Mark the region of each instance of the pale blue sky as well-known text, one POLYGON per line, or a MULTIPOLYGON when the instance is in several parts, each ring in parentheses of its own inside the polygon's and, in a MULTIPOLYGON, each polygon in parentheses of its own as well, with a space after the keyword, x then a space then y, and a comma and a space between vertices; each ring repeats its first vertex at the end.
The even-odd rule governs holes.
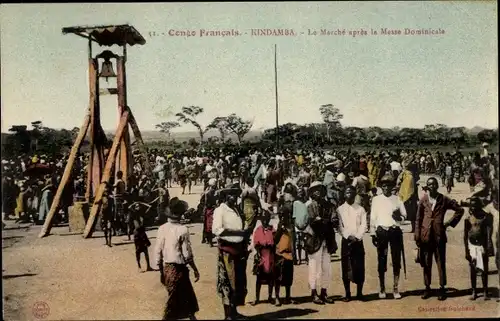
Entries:
MULTIPOLYGON (((148 41, 144 46, 135 46, 128 49, 128 101, 142 130, 150 130, 163 119, 156 114, 159 108, 173 106, 175 111, 186 105, 198 105, 206 110, 199 122, 206 124, 215 117, 236 113, 245 118, 254 119, 254 129, 274 127, 274 67, 273 44, 278 44, 280 123, 292 122, 303 123, 320 121, 319 105, 331 103, 340 108, 344 116, 343 124, 347 126, 420 127, 429 123, 442 123, 453 126, 498 128, 498 106, 497 3, 493 2, 451 2, 413 3, 409 2, 269 3, 73 4, 22 4, 1 6, 1 73, 2 132, 9 126, 41 119, 45 125, 58 128, 80 126, 88 106, 87 46, 85 39, 72 35, 62 35, 61 28, 74 25, 133 24, 148 41), (378 31, 383 27, 395 29, 414 28, 442 28, 446 34, 437 36, 367 36, 354 38, 347 36, 307 36, 307 29, 374 29, 378 31), (166 32, 170 29, 201 29, 236 29, 249 34, 238 37, 150 37, 149 31, 166 32), (250 28, 293 28, 299 35, 295 37, 250 37, 250 28)), ((107 96, 101 98, 102 124, 105 129, 114 129, 117 123, 116 98, 107 96)), ((94 44, 94 54, 102 51, 94 44)), ((179 130, 192 130, 186 126, 179 130)))

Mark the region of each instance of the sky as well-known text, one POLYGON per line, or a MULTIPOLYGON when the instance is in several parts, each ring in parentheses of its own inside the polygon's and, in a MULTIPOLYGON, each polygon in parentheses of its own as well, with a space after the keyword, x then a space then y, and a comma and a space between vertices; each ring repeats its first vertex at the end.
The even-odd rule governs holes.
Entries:
MULTIPOLYGON (((497 1, 463 2, 354 2, 198 3, 84 4, 2 4, 0 8, 1 74, 1 125, 3 133, 11 126, 41 120, 45 126, 56 128, 80 127, 88 108, 87 41, 75 35, 62 35, 62 27, 85 25, 131 24, 145 37, 146 45, 128 47, 127 73, 128 101, 141 130, 154 130, 155 124, 176 119, 165 114, 165 110, 176 113, 184 106, 199 106, 205 109, 198 122, 206 126, 213 118, 235 113, 245 119, 254 120, 254 131, 275 126, 274 43, 277 47, 279 124, 321 122, 319 106, 332 103, 344 115, 343 126, 422 127, 426 124, 442 123, 451 126, 498 128, 498 66, 497 1), (425 28, 442 29, 446 33, 435 35, 380 35, 381 28, 405 30, 425 28), (251 29, 293 29, 297 36, 251 36, 251 29), (314 30, 365 30, 369 34, 360 36, 308 35, 314 30), (237 37, 199 37, 199 30, 237 30, 243 34, 237 37), (197 33, 194 37, 168 36, 169 30, 191 30, 197 33), (372 28, 379 34, 371 35, 372 28)), ((101 120, 104 130, 115 130, 118 121, 116 96, 103 96, 101 100, 101 120)), ((94 45, 94 54, 109 48, 94 45)), ((186 124, 179 131, 193 130, 186 124)), ((103 79, 101 85, 108 86, 103 79)))

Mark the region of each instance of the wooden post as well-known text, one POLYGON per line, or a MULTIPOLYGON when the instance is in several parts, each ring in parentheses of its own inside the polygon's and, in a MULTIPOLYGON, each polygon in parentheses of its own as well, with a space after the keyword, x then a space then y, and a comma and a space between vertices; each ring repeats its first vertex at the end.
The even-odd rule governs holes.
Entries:
MULTIPOLYGON (((130 137, 129 132, 127 127, 120 143, 120 152, 117 157, 117 161, 116 172, 120 170, 123 172, 123 178, 128 188, 128 179, 131 174, 132 165, 131 158, 130 141, 130 137)), ((126 81, 125 61, 125 57, 119 57, 116 59, 117 63, 117 80, 118 102, 118 114, 122 115, 127 108, 126 81)))
POLYGON ((129 116, 129 112, 125 111, 122 115, 119 125, 117 129, 113 143, 108 155, 102 177, 100 184, 97 190, 91 211, 88 219, 86 225, 83 235, 84 238, 88 238, 92 236, 95 221, 96 217, 99 212, 101 205, 101 200, 105 189, 105 185, 109 180, 111 176, 111 170, 116 160, 117 151, 119 145, 122 140, 125 129, 128 125, 129 116))
POLYGON ((276 118, 275 116, 276 124, 276 149, 279 149, 279 119, 278 121, 279 115, 278 98, 278 94, 277 75, 277 47, 275 43, 274 49, 274 53, 275 53, 274 57, 275 75, 275 90, 276 108, 275 112, 276 114, 276 118))
POLYGON ((130 108, 127 105, 127 110, 129 113, 129 123, 136 140, 139 149, 144 159, 144 166, 146 171, 146 175, 152 175, 152 168, 148 158, 147 151, 140 132, 139 127, 133 114, 130 108))
POLYGON ((54 215, 56 211, 59 207, 60 200, 63 192, 68 180, 70 177, 73 169, 73 165, 77 154, 83 140, 89 127, 90 119, 90 115, 87 115, 76 139, 73 145, 62 177, 52 203, 49 213, 48 213, 41 231, 39 235, 40 238, 46 236, 50 233, 52 220, 54 215))
POLYGON ((90 149, 90 153, 88 161, 87 170, 87 174, 86 189, 85 198, 88 203, 92 197, 92 192, 93 188, 92 183, 94 160, 94 150, 96 127, 96 105, 98 97, 97 94, 98 82, 97 84, 98 76, 98 59, 89 58, 89 90, 90 96, 89 100, 90 120, 89 145, 90 149))

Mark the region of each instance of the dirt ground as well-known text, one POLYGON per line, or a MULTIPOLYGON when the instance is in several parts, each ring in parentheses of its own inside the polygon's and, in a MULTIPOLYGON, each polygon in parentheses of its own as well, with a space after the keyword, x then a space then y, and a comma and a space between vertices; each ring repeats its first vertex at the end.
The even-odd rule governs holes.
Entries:
MULTIPOLYGON (((84 240, 80 234, 69 233, 68 227, 55 227, 50 236, 42 239, 37 238, 40 226, 15 225, 12 221, 7 221, 7 226, 2 232, 4 320, 33 320, 37 319, 60 320, 160 319, 166 298, 166 291, 159 281, 159 272, 149 272, 139 273, 136 267, 134 245, 124 237, 114 237, 112 248, 106 247, 102 232, 96 232, 91 239, 84 240)), ((388 297, 384 300, 378 299, 378 285, 376 251, 366 233, 365 238, 366 264, 366 277, 364 292, 368 297, 368 302, 353 302, 345 303, 338 301, 344 293, 341 277, 341 268, 338 256, 332 256, 332 279, 328 293, 337 300, 334 305, 317 306, 307 300, 310 293, 307 282, 307 265, 295 266, 292 295, 297 301, 296 305, 276 307, 266 303, 253 307, 248 304, 240 309, 241 313, 256 319, 313 318, 350 318, 457 317, 462 318, 485 317, 498 317, 500 310, 496 298, 486 302, 481 298, 474 302, 468 300, 470 283, 468 266, 463 256, 463 219, 456 229, 449 229, 449 242, 447 248, 447 266, 449 298, 441 303, 435 296, 425 301, 420 298, 423 287, 422 268, 414 262, 413 251, 415 247, 411 233, 404 234, 407 269, 407 279, 402 275, 400 290, 403 296, 402 300, 392 300, 392 280, 390 262, 386 282, 388 297)), ((201 308, 196 317, 200 319, 221 319, 223 315, 221 301, 216 293, 216 249, 201 244, 201 224, 189 225, 195 257, 201 276, 199 282, 193 285, 201 308)), ((197 204, 202 187, 196 186, 192 195, 180 195, 180 188, 173 188, 170 193, 185 200, 194 208, 197 204)), ((494 260, 490 258, 489 266, 491 271, 489 278, 490 293, 496 297, 499 279, 494 260)), ((248 291, 247 302, 253 301, 255 294, 255 278, 251 273, 251 256, 248 265, 248 291)), ((461 183, 456 185, 450 196, 458 200, 464 199, 468 193, 468 185, 461 183)), ((433 274, 433 289, 438 287, 437 270, 434 263, 433 274)), ((154 246, 157 229, 149 229, 148 234, 154 246)), ((263 287, 261 297, 266 298, 267 288, 263 287)), ((153 251, 150 247, 150 255, 153 260, 153 251)), ((478 285, 482 284, 478 276, 478 285)), ((409 232, 409 225, 404 229, 409 232)))

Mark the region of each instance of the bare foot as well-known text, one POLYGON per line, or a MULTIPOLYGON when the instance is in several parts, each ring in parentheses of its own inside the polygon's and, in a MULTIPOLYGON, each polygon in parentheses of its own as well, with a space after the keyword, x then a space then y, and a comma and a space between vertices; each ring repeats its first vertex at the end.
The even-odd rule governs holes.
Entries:
POLYGON ((141 273, 145 272, 140 268, 138 268, 138 272, 141 273))

